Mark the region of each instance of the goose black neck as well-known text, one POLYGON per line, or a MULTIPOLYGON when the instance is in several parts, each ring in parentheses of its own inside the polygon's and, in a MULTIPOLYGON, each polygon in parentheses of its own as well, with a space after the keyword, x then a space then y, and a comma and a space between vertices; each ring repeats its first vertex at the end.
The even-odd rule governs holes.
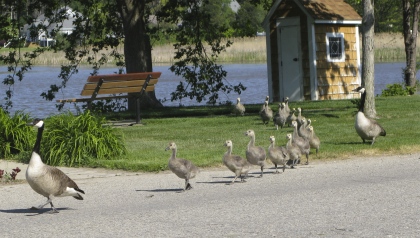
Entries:
POLYGON ((359 112, 364 112, 364 108, 366 97, 366 92, 362 92, 364 93, 361 93, 361 98, 359 108, 359 112))
POLYGON ((33 149, 33 152, 37 152, 35 153, 40 154, 40 145, 41 141, 44 128, 44 125, 42 125, 42 126, 38 128, 37 138, 33 149))

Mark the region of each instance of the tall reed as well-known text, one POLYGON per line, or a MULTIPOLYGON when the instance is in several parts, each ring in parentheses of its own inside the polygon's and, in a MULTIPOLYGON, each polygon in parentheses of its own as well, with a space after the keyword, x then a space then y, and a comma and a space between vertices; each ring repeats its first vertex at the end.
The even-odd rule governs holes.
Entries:
MULTIPOLYGON (((219 63, 224 62, 250 63, 261 62, 266 62, 266 37, 248 37, 246 38, 232 38, 233 44, 220 54, 217 60, 219 63)), ((404 41, 401 34, 382 33, 375 36, 375 60, 380 61, 405 61, 404 41)), ((168 44, 164 45, 152 46, 152 62, 155 64, 173 64, 174 60, 175 50, 172 44, 168 44)), ((48 51, 33 61, 33 65, 60 65, 68 63, 63 52, 54 52, 48 51)), ((97 53, 97 55, 108 55, 109 51, 103 50, 97 53)), ((123 46, 121 45, 116 50, 123 55, 123 46)), ((111 65, 115 63, 111 57, 106 63, 111 65)), ((6 49, 1 49, 0 54, 4 54, 9 51, 6 49)), ((417 47, 417 56, 420 57, 420 47, 417 47)), ((32 50, 27 48, 22 50, 23 53, 32 50)), ((80 64, 87 64, 87 60, 82 60, 80 64)))

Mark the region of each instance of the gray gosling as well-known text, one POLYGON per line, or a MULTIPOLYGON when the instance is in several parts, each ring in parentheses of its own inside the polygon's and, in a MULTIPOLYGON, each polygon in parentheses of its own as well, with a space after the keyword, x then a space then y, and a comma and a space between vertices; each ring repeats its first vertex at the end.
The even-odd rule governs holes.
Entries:
POLYGON ((365 140, 372 140, 371 146, 375 143, 375 139, 379 136, 386 136, 386 132, 382 126, 376 121, 370 118, 367 118, 364 113, 364 106, 366 98, 366 95, 365 88, 361 87, 359 87, 352 91, 361 93, 361 98, 358 112, 355 119, 355 128, 357 133, 361 138, 365 144, 365 140))
POLYGON ((264 104, 263 108, 260 112, 260 116, 262 120, 264 125, 265 125, 271 121, 273 117, 273 112, 271 108, 269 107, 268 102, 269 101, 265 101, 264 104))
POLYGON ((289 103, 288 105, 289 101, 289 97, 285 97, 284 99, 285 107, 285 112, 286 110, 287 114, 290 114, 290 110, 291 111, 289 107, 289 103))
POLYGON ((292 140, 292 134, 288 133, 286 136, 286 137, 288 141, 286 145, 287 153, 288 151, 289 159, 288 164, 292 164, 289 166, 293 169, 296 164, 300 163, 300 159, 302 154, 300 149, 292 140))
POLYGON ((273 121, 277 131, 280 125, 281 129, 283 128, 286 123, 287 119, 287 118, 289 115, 290 114, 286 112, 285 107, 285 103, 283 102, 284 103, 279 103, 278 111, 273 118, 273 121))
POLYGON ((310 147, 316 149, 316 155, 317 155, 319 150, 320 144, 320 140, 319 138, 315 133, 313 126, 309 126, 308 129, 310 133, 309 137, 309 141, 310 147))
POLYGON ((245 178, 246 179, 251 168, 251 166, 247 160, 238 155, 232 155, 232 150, 233 144, 231 140, 226 140, 224 144, 227 148, 227 152, 224 154, 223 159, 223 163, 228 169, 234 173, 235 173, 235 178, 231 181, 230 185, 234 183, 238 177, 241 177, 241 182, 246 182, 245 178))
MULTIPOLYGON (((264 102, 260 110, 260 114, 262 110, 263 112, 264 107, 265 109, 265 104, 264 102)), ((265 101, 269 102, 269 96, 267 95, 264 101, 265 103, 265 101)))
POLYGON ((36 119, 27 125, 34 126, 38 128, 37 138, 35 143, 26 173, 26 180, 32 189, 39 194, 47 198, 47 202, 36 207, 30 209, 35 210, 42 209, 45 205, 50 204, 51 206, 51 213, 56 213, 60 212, 54 207, 52 201, 54 197, 58 197, 71 196, 79 200, 83 200, 83 198, 78 192, 85 194, 85 192, 78 187, 76 183, 60 170, 57 168, 44 164, 40 156, 40 146, 45 123, 40 119, 36 119))
POLYGON ((192 187, 190 183, 189 184, 189 180, 194 178, 199 172, 198 168, 190 161, 182 158, 177 158, 176 155, 177 151, 177 147, 175 143, 174 142, 170 142, 168 146, 166 147, 165 151, 170 150, 172 150, 172 154, 170 158, 169 159, 168 166, 172 172, 180 178, 185 180, 185 186, 183 190, 183 191, 192 189, 192 187))
POLYGON ((292 124, 293 128, 294 126, 294 131, 292 135, 292 140, 300 149, 303 155, 304 153, 307 159, 306 165, 307 164, 309 164, 309 159, 310 147, 309 140, 299 136, 298 133, 298 126, 296 121, 293 121, 292 124))
POLYGON ((309 139, 310 133, 307 127, 308 124, 306 119, 307 118, 303 117, 301 119, 301 125, 299 129, 298 130, 298 134, 301 138, 302 137, 306 139, 309 139))
POLYGON ((296 110, 295 109, 294 107, 290 112, 289 115, 286 120, 286 125, 287 123, 289 127, 292 123, 292 122, 297 120, 297 118, 294 113, 295 113, 296 110))
POLYGON ((253 130, 249 130, 244 134, 249 137, 250 137, 250 141, 248 144, 246 152, 246 157, 247 161, 251 164, 260 166, 261 170, 261 175, 258 177, 263 177, 263 170, 265 165, 266 153, 265 149, 264 148, 259 146, 255 146, 255 134, 253 130))
POLYGON ((301 127, 302 123, 302 109, 299 107, 298 109, 297 107, 298 115, 296 120, 298 125, 298 129, 301 127))
POLYGON ((240 102, 240 98, 238 96, 237 101, 237 103, 234 108, 234 112, 237 117, 239 115, 244 116, 245 110, 245 109, 244 105, 240 102))
POLYGON ((279 173, 278 168, 278 164, 283 165, 282 171, 284 172, 286 167, 286 164, 289 159, 289 156, 286 147, 282 146, 276 146, 275 143, 275 138, 274 136, 270 136, 269 138, 270 142, 270 146, 268 148, 268 154, 267 156, 275 166, 275 173, 277 174, 279 173))

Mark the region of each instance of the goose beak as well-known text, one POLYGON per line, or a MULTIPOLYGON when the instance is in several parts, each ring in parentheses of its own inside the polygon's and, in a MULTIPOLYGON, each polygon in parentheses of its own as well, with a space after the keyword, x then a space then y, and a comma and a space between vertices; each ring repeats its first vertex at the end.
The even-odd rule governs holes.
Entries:
POLYGON ((165 151, 170 150, 170 149, 171 148, 167 147, 166 146, 165 151))

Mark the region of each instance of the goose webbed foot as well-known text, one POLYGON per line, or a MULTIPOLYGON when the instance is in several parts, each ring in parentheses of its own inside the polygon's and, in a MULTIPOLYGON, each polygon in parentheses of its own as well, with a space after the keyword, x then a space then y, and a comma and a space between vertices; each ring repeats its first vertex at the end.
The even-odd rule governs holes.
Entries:
POLYGON ((191 190, 193 188, 189 182, 187 182, 184 190, 191 190))
POLYGON ((275 164, 275 172, 273 173, 278 174, 279 174, 278 167, 277 169, 277 164, 275 164))
POLYGON ((226 185, 230 185, 234 184, 238 176, 235 176, 233 180, 229 183, 226 185))
POLYGON ((261 167, 261 173, 259 177, 258 175, 258 178, 262 178, 263 176, 263 167, 261 167))
POLYGON ((47 212, 50 214, 60 213, 59 212, 57 209, 53 208, 49 211, 47 212))
POLYGON ((241 176, 241 183, 243 183, 247 182, 246 179, 248 178, 248 174, 247 174, 243 176, 241 176))

